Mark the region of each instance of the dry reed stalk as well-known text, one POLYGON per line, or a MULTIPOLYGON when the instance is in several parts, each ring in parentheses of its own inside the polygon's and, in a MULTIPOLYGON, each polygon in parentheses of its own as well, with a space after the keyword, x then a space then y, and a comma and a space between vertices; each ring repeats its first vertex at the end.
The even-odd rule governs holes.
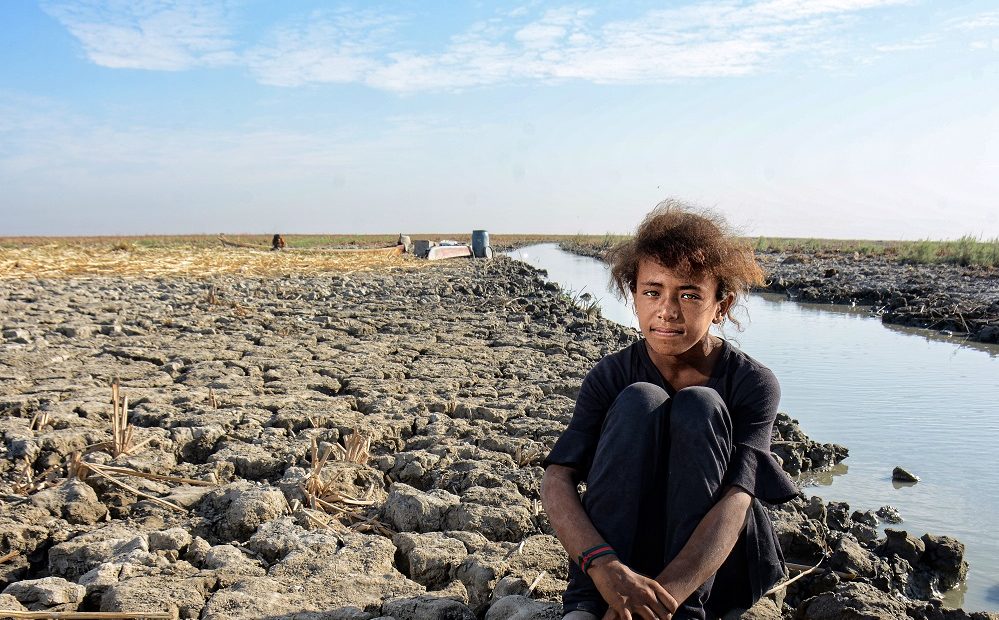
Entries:
POLYGON ((34 482, 34 473, 30 459, 24 458, 19 464, 16 469, 16 479, 12 487, 14 493, 20 495, 27 495, 31 492, 34 482))
POLYGON ((955 308, 955 311, 958 316, 959 317, 964 328, 965 333, 971 334, 971 331, 961 312, 955 308))
POLYGON ((302 512, 309 521, 321 528, 326 529, 332 529, 340 531, 344 529, 342 525, 338 521, 334 520, 330 523, 326 523, 307 510, 303 510, 302 512), (334 526, 341 526, 338 528, 334 526))
POLYGON ((350 508, 350 505, 364 507, 371 506, 374 502, 349 497, 335 492, 331 492, 324 497, 315 496, 312 498, 318 508, 329 514, 337 513, 357 519, 362 519, 363 517, 360 513, 350 508))
POLYGON ((311 447, 311 461, 310 470, 305 479, 300 486, 310 507, 328 514, 339 514, 356 520, 364 518, 352 508, 372 506, 375 502, 352 497, 337 491, 331 487, 331 482, 323 480, 322 471, 333 452, 332 446, 327 446, 320 455, 317 442, 313 437, 311 447))
POLYGON ((68 478, 74 478, 85 481, 89 474, 93 473, 117 486, 164 507, 185 512, 186 509, 139 490, 113 477, 112 474, 125 475, 146 479, 198 486, 217 486, 216 483, 201 480, 165 475, 147 473, 129 468, 96 464, 83 461, 81 453, 77 451, 72 453, 68 458, 66 466, 68 478))
POLYGON ((355 432, 348 436, 345 441, 346 447, 346 452, 343 458, 344 461, 360 464, 367 464, 370 457, 370 449, 371 437, 355 432))
POLYGON ((127 397, 121 397, 119 380, 116 378, 112 384, 112 400, 113 408, 111 416, 113 444, 112 447, 112 456, 116 457, 127 452, 131 446, 133 437, 133 429, 128 422, 128 404, 127 397))
POLYGON ((508 560, 515 555, 521 555, 526 544, 526 540, 522 540, 517 546, 509 550, 506 554, 504 559, 508 560))
POLYGON ((105 472, 103 467, 95 464, 88 463, 84 464, 87 470, 115 485, 140 497, 147 499, 160 506, 186 513, 186 509, 157 497, 139 490, 117 479, 105 472))
POLYGON ((351 526, 351 530, 364 533, 365 532, 373 532, 380 535, 391 538, 397 533, 375 517, 371 517, 351 526))
POLYGON ((82 459, 83 454, 79 451, 75 451, 67 457, 66 469, 67 469, 67 478, 74 478, 82 481, 86 479, 90 471, 87 464, 82 459))
POLYGON ((134 453, 151 441, 153 437, 134 445, 134 428, 128 421, 128 398, 120 396, 120 381, 116 378, 111 385, 112 391, 112 410, 111 414, 112 436, 112 441, 99 443, 92 446, 88 446, 88 450, 96 448, 109 448, 113 458, 134 453))
POLYGON ((178 612, 61 612, 39 611, 1 611, 0 617, 15 619, 35 619, 42 620, 55 619, 78 620, 178 620, 178 612))
POLYGON ((35 430, 40 431, 49 424, 50 413, 46 410, 41 410, 43 411, 36 412, 31 421, 29 426, 29 430, 35 430))
POLYGON ((785 563, 788 569, 800 571, 798 575, 773 587, 763 595, 767 596, 783 590, 796 581, 808 575, 821 570, 836 574, 840 579, 849 580, 857 579, 857 575, 853 573, 847 573, 825 569, 818 568, 825 559, 824 556, 817 564, 813 566, 791 563, 785 563))
POLYGON ((817 564, 804 570, 796 576, 781 583, 773 587, 766 592, 763 596, 768 596, 776 593, 786 588, 796 581, 807 575, 819 570, 819 565, 821 561, 817 564))
POLYGON ((0 564, 5 563, 19 556, 20 552, 16 551, 12 551, 0 557, 0 564))
POLYGON ((46 470, 40 474, 36 475, 29 459, 24 458, 17 467, 16 472, 16 480, 12 486, 12 490, 14 494, 26 496, 30 494, 41 490, 52 484, 58 477, 54 475, 57 468, 53 467, 46 470))
POLYGON ((534 591, 541 582, 546 575, 546 571, 543 571, 537 575, 528 588, 527 592, 525 594, 526 598, 530 598, 534 591))
MULTIPOLYGON (((151 480, 167 482, 174 482, 180 484, 185 484, 195 486, 218 486, 217 483, 208 481, 167 475, 147 473, 130 468, 115 466, 102 465, 98 467, 103 471, 107 473, 126 475, 151 480)), ((86 464, 87 467, 92 467, 92 464, 86 464)))
POLYGON ((318 443, 314 437, 311 443, 311 451, 310 470, 303 484, 307 500, 312 496, 319 496, 322 492, 325 486, 322 480, 321 474, 322 470, 330 456, 332 451, 331 447, 327 446, 321 456, 318 451, 318 443))
POLYGON ((534 445, 529 445, 527 446, 521 445, 517 447, 513 456, 519 467, 524 467, 529 465, 534 461, 542 456, 543 456, 541 449, 534 445))
MULTIPOLYGON (((842 580, 854 580, 858 578, 857 573, 829 570, 831 569, 824 569, 835 574, 842 580)), ((806 571, 812 568, 808 565, 798 564, 789 562, 785 562, 785 566, 790 570, 799 571, 806 571)))

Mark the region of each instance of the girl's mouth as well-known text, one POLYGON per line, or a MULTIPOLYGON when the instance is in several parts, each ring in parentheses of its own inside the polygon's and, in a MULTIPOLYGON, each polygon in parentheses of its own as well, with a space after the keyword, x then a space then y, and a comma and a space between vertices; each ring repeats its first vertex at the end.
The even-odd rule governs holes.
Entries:
POLYGON ((682 329, 676 328, 659 327, 657 328, 651 328, 650 330, 651 332, 661 336, 678 336, 684 333, 682 329))

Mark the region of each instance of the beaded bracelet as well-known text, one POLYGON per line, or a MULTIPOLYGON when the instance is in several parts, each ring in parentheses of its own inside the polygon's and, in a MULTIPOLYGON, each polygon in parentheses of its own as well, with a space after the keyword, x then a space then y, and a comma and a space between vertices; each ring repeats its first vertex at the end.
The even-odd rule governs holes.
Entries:
POLYGON ((577 561, 584 574, 587 574, 590 567, 595 559, 608 555, 617 555, 613 548, 609 545, 605 544, 601 544, 584 551, 579 555, 577 561))

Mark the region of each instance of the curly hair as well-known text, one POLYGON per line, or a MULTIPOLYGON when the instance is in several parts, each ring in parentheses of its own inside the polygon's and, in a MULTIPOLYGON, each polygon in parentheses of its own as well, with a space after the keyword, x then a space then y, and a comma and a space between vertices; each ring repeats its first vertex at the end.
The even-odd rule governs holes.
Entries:
MULTIPOLYGON (((605 257, 611 268, 611 284, 624 299, 636 290, 639 263, 644 259, 651 259, 665 267, 686 276, 705 273, 716 277, 719 284, 716 298, 720 301, 731 293, 737 301, 748 293, 752 286, 765 284, 764 275, 750 247, 738 239, 721 216, 709 211, 697 209, 677 199, 669 199, 660 203, 645 217, 632 238, 612 248, 605 257)), ((733 303, 726 314, 728 319, 738 326, 738 322, 732 316, 733 303)))

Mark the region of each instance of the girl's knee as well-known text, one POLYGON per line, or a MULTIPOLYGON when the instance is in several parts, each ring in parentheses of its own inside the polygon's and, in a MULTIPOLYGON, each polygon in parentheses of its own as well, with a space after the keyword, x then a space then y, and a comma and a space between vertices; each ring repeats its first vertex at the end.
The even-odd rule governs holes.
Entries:
POLYGON ((708 426, 712 426, 716 418, 721 415, 725 415, 726 407, 723 400, 716 390, 702 386, 692 386, 680 390, 674 395, 673 400, 671 418, 671 428, 674 432, 688 429, 694 432, 708 426))
POLYGON ((664 403, 669 400, 669 395, 662 387, 646 382, 637 382, 628 386, 621 391, 615 400, 612 409, 620 407, 630 412, 645 413, 651 413, 660 409, 664 403))
POLYGON ((613 427, 619 432, 641 435, 649 432, 660 425, 669 408, 663 406, 671 400, 664 389, 651 383, 638 382, 630 385, 621 391, 609 409, 605 423, 605 429, 613 427))

